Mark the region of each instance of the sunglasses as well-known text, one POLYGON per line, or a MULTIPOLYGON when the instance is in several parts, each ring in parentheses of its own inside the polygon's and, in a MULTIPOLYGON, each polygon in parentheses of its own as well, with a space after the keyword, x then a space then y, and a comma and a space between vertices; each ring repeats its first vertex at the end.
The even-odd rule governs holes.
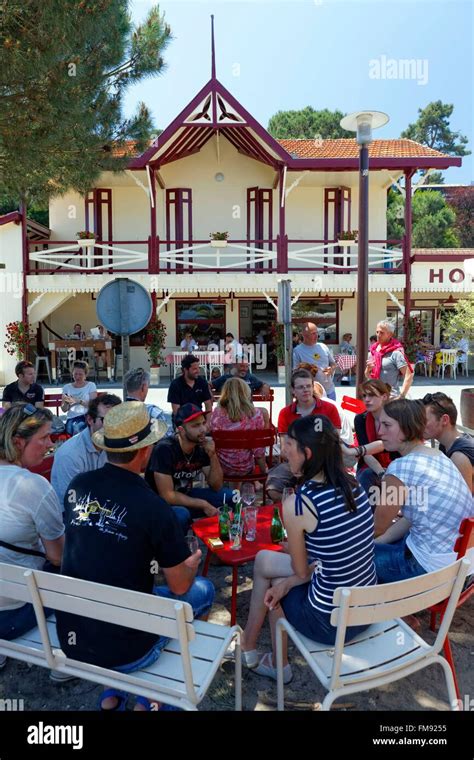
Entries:
POLYGON ((443 414, 446 414, 447 412, 441 401, 444 401, 444 394, 436 393, 433 394, 429 393, 423 397, 422 402, 425 406, 430 405, 435 405, 441 410, 443 414), (435 397, 438 396, 438 399, 435 397))
POLYGON ((23 407, 22 412, 25 417, 28 417, 33 415, 39 410, 33 404, 29 403, 28 403, 23 407))

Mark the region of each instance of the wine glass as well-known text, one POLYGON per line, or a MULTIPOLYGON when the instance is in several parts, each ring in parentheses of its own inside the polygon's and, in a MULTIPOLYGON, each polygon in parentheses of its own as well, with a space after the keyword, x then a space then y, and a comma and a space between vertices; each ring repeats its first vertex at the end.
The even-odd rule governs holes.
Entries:
POLYGON ((241 497, 242 501, 246 507, 252 506, 255 502, 256 497, 255 490, 253 483, 243 483, 241 489, 241 497))

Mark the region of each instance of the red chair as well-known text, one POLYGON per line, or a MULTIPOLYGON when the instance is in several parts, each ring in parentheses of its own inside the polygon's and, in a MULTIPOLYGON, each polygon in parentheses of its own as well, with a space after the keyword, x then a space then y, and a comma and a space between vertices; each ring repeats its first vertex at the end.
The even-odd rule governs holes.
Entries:
MULTIPOLYGON (((457 559, 464 557, 467 551, 474 546, 474 518, 467 518, 462 521, 459 529, 460 535, 455 542, 454 549, 457 553, 457 559)), ((430 630, 436 631, 437 618, 439 614, 441 624, 447 605, 447 599, 429 608, 431 614, 430 623, 430 630)), ((459 700, 461 700, 452 653, 449 637, 447 636, 444 643, 443 649, 444 655, 451 667, 453 674, 456 691, 459 700)), ((456 608, 460 606, 470 598, 474 593, 474 580, 460 595, 456 608)))
POLYGON ((54 461, 54 454, 50 454, 45 457, 40 464, 32 467, 27 468, 32 472, 41 475, 50 481, 52 469, 54 461))
POLYGON ((365 412, 366 410, 365 404, 361 400, 351 397, 347 396, 343 396, 341 408, 358 414, 365 412))
MULTIPOLYGON (((269 454, 267 458, 268 470, 273 466, 273 445, 275 444, 277 432, 273 426, 268 429, 233 431, 213 431, 212 436, 216 447, 216 451, 223 450, 252 450, 258 448, 269 448, 269 454)), ((240 474, 224 473, 224 479, 230 483, 237 482, 261 482, 263 485, 263 502, 265 505, 266 499, 266 486, 267 474, 260 472, 257 466, 252 473, 245 475, 240 474)))
POLYGON ((56 416, 59 416, 61 413, 61 409, 62 393, 55 393, 51 394, 44 394, 44 407, 49 408, 56 408, 56 416))

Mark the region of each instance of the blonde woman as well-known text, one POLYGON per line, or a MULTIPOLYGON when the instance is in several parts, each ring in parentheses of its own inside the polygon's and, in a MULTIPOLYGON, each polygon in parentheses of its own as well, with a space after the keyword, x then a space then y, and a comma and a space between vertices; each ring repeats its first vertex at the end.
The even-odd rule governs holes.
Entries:
MULTIPOLYGON (((50 434, 52 415, 49 409, 39 409, 31 404, 14 403, 0 418, 0 561, 33 569, 53 569, 45 565, 45 559, 56 566, 60 565, 64 542, 64 529, 61 506, 53 489, 46 479, 28 469, 40 464, 46 452, 51 446, 50 434)), ((32 605, 0 596, 0 639, 13 640, 37 625, 32 605)), ((6 658, 0 655, 0 669, 5 663, 6 658)))
POLYGON ((97 397, 97 390, 96 386, 93 382, 87 381, 88 367, 87 363, 82 361, 76 361, 73 365, 73 383, 66 384, 63 389, 61 409, 67 413, 66 431, 69 435, 73 435, 82 431, 87 427, 86 418, 87 409, 89 402, 97 397))
MULTIPOLYGON (((210 424, 210 431, 231 431, 264 429, 269 427, 269 417, 266 409, 254 407, 251 398, 251 390, 245 381, 238 377, 229 379, 225 382, 219 402, 212 413, 210 424)), ((263 448, 244 450, 225 450, 217 452, 224 474, 228 473, 245 475, 253 471, 256 461, 262 473, 266 472, 265 452, 263 448)))

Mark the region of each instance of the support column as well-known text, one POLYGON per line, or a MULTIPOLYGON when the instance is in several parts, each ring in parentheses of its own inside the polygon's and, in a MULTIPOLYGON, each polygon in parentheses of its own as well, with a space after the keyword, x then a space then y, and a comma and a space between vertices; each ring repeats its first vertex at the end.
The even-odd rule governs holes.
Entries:
POLYGON ((404 327, 404 339, 407 340, 408 330, 408 321, 410 316, 411 304, 411 258, 412 216, 412 191, 411 182, 413 174, 413 170, 405 170, 405 214, 404 219, 405 225, 404 248, 403 254, 404 258, 405 280, 404 306, 405 310, 404 327))
POLYGON ((286 221, 285 210, 286 200, 285 196, 286 174, 286 166, 279 166, 279 229, 277 259, 277 269, 278 273, 288 273, 288 249, 286 231, 286 221))
POLYGON ((359 164, 359 212, 358 235, 358 266, 357 289, 357 351, 359 359, 357 363, 357 388, 364 381, 365 377, 366 360, 368 352, 368 220, 369 166, 368 144, 360 145, 359 164))
POLYGON ((158 274, 159 268, 159 256, 157 248, 157 234, 156 211, 156 192, 155 169, 151 167, 149 168, 150 175, 150 237, 149 262, 149 274, 158 274))

